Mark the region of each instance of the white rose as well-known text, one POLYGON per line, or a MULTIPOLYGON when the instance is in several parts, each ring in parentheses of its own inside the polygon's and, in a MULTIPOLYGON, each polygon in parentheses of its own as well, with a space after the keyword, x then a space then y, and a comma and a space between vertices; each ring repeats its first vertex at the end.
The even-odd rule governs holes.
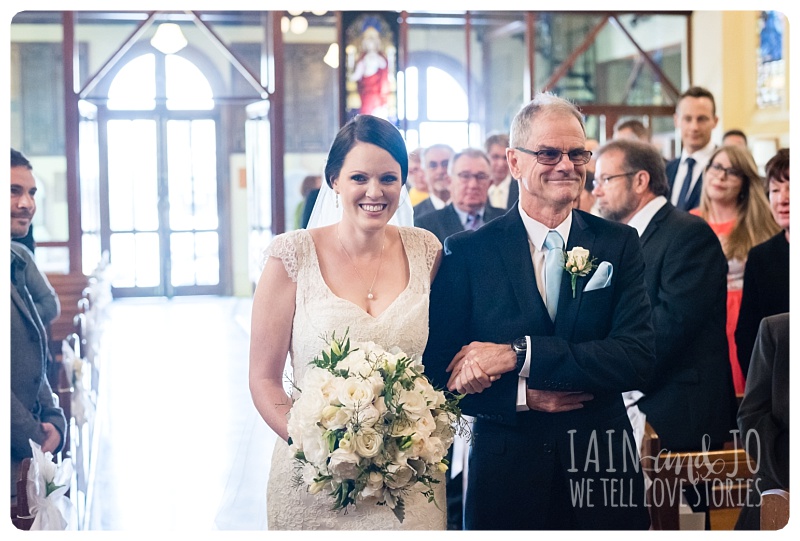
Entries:
POLYGON ((344 450, 340 447, 331 454, 328 465, 328 470, 337 480, 352 479, 356 479, 359 471, 358 465, 361 458, 356 453, 344 450))
POLYGON ((320 420, 321 423, 326 429, 333 430, 344 428, 346 424, 350 419, 348 412, 343 407, 329 405, 322 409, 320 420))
POLYGON ((380 501, 383 499, 384 487, 384 482, 383 475, 378 472, 371 472, 368 477, 366 484, 359 495, 359 499, 376 498, 380 501))
POLYGON ((567 253, 567 259, 566 266, 567 270, 574 274, 584 275, 589 269, 589 251, 581 247, 575 247, 567 253))
POLYGON ((369 428, 363 428, 355 433, 353 439, 353 450, 359 455, 366 458, 371 458, 377 455, 380 451, 382 447, 382 436, 377 432, 369 428))
POLYGON ((433 464, 440 462, 444 457, 446 453, 446 448, 444 442, 439 438, 436 437, 426 438, 423 449, 419 455, 426 463, 433 464))
POLYGON ((374 405, 371 405, 357 412, 355 418, 356 422, 362 427, 372 427, 382 418, 378 410, 374 405))
POLYGON ((415 423, 411 420, 405 419, 396 419, 391 426, 390 432, 391 436, 398 437, 403 436, 407 436, 411 435, 416 432, 416 427, 415 423))
POLYGON ((430 411, 431 410, 425 410, 419 417, 415 422, 416 424, 416 432, 420 435, 426 437, 430 436, 434 432, 436 428, 435 421, 430 411))
POLYGON ((349 429, 339 441, 338 447, 346 451, 351 452, 354 450, 353 442, 352 440, 353 434, 349 429))
POLYGON ((367 382, 351 376, 339 384, 338 393, 338 398, 343 406, 354 411, 365 408, 371 404, 374 397, 374 393, 371 384, 367 382))
POLYGON ((410 484, 413 479, 416 483, 414 470, 406 464, 391 464, 386 468, 387 472, 385 478, 385 483, 389 488, 396 489, 403 488, 410 484))
POLYGON ((410 391, 402 390, 397 394, 397 403, 401 405, 401 409, 412 418, 417 418, 429 409, 423 394, 414 390, 410 391))
POLYGON ((306 459, 318 467, 325 464, 328 454, 328 446, 327 442, 323 436, 326 431, 316 426, 312 426, 302 433, 301 437, 302 441, 302 449, 306 459))
POLYGON ((379 416, 383 417, 387 411, 387 409, 384 396, 379 396, 375 399, 373 404, 377 411, 379 416))

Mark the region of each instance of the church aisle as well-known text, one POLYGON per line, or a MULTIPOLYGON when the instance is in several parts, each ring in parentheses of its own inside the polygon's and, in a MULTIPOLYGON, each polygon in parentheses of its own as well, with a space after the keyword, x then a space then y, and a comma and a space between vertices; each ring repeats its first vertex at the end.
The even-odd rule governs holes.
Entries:
POLYGON ((109 320, 105 331, 98 425, 100 433, 90 517, 90 530, 166 531, 265 530, 266 483, 270 457, 275 436, 258 415, 251 401, 247 381, 250 299, 223 297, 187 297, 171 299, 126 299, 114 301, 109 308, 109 320))

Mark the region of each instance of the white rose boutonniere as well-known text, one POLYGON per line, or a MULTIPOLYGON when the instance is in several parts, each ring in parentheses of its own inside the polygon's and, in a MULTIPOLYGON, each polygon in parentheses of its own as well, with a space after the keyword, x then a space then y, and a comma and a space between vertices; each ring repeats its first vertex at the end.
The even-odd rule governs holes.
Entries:
POLYGON ((570 275, 573 298, 576 296, 576 286, 577 278, 587 276, 593 269, 597 268, 596 258, 591 257, 589 251, 582 247, 576 247, 571 250, 565 252, 565 263, 564 268, 570 275))

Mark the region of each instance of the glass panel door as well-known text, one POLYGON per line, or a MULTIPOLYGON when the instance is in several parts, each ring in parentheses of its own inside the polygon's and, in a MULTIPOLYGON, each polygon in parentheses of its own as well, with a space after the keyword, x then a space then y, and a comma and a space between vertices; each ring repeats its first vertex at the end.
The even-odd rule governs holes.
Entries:
POLYGON ((109 248, 114 275, 112 285, 115 296, 165 296, 222 293, 220 270, 219 206, 216 155, 216 122, 212 119, 112 119, 107 122, 108 167, 109 248))

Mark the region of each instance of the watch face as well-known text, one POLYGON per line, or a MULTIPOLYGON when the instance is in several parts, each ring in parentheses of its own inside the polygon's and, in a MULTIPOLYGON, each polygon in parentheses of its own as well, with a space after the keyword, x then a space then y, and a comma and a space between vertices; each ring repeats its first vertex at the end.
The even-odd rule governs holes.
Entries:
POLYGON ((527 348, 527 343, 526 338, 522 337, 517 339, 513 342, 512 346, 515 350, 516 351, 525 351, 527 348))

